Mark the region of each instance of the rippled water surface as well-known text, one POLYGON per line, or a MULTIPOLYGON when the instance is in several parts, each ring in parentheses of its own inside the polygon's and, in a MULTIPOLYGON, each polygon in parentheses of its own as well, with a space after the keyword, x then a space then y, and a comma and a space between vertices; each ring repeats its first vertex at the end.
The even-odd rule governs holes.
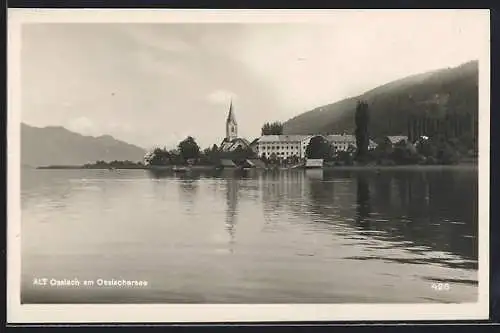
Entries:
POLYGON ((233 171, 215 172, 195 172, 183 175, 157 175, 145 170, 44 170, 22 169, 22 301, 26 303, 257 303, 462 302, 477 301, 477 168, 454 168, 440 170, 431 169, 366 171, 252 171, 244 175, 233 171), (96 281, 147 281, 147 286, 101 286, 96 281), (79 285, 53 285, 64 279, 79 281, 79 285), (442 283, 448 290, 435 291, 432 283, 442 283), (35 284, 43 279, 48 279, 47 285, 35 284), (94 285, 84 285, 84 281, 93 281, 94 285))

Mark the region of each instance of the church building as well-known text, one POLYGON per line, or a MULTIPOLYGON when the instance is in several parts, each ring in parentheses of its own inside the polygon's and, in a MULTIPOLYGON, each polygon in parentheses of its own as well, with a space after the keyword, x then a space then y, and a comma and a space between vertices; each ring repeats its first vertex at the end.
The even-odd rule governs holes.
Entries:
POLYGON ((243 149, 247 149, 251 144, 246 139, 238 137, 238 124, 237 124, 233 108, 232 100, 230 104, 228 116, 226 120, 226 135, 221 144, 220 145, 220 150, 224 152, 230 152, 236 150, 239 146, 243 149))

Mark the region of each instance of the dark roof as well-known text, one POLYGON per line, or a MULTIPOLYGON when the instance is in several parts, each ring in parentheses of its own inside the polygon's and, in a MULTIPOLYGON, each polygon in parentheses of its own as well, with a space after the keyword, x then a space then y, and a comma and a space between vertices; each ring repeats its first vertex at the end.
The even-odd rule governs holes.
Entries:
POLYGON ((408 141, 408 137, 407 136, 403 136, 399 135, 401 136, 387 136, 386 138, 393 144, 400 143, 398 142, 404 141, 408 141))
POLYGON ((244 143, 248 145, 250 144, 248 140, 244 138, 238 137, 239 138, 235 138, 231 140, 229 140, 226 138, 224 138, 222 142, 224 143, 225 142, 234 143, 238 141, 242 141, 244 143))
POLYGON ((253 140, 250 144, 251 145, 255 145, 257 142, 258 144, 259 138, 257 138, 253 140))

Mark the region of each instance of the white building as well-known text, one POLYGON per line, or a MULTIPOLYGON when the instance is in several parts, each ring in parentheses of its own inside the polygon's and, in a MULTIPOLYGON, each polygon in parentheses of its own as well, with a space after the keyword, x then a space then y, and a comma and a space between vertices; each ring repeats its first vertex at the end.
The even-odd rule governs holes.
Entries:
POLYGON ((337 152, 340 151, 347 151, 350 146, 356 147, 356 139, 354 135, 341 134, 339 135, 328 135, 324 137, 329 141, 331 145, 333 150, 337 152))
POLYGON ((264 135, 259 138, 257 142, 256 149, 259 157, 264 156, 268 158, 273 154, 278 158, 286 159, 288 157, 296 156, 300 158, 305 158, 306 149, 309 142, 313 135, 264 135))
MULTIPOLYGON (((342 151, 347 151, 350 146, 351 146, 355 149, 357 148, 356 139, 357 138, 353 135, 342 134, 340 135, 328 135, 324 137, 329 141, 332 146, 332 149, 337 152, 342 151)), ((374 141, 370 139, 369 142, 368 149, 371 150, 375 149, 377 145, 374 141)))
MULTIPOLYGON (((317 135, 266 135, 261 137, 255 142, 256 151, 259 157, 269 157, 274 153, 276 157, 285 159, 294 155, 300 158, 306 158, 306 150, 310 140, 317 135)), ((355 149, 357 148, 355 135, 327 135, 322 137, 326 139, 331 145, 333 150, 337 152, 342 151, 347 151, 351 147, 355 149)), ((369 140, 369 150, 375 149, 377 145, 373 140, 369 140)))

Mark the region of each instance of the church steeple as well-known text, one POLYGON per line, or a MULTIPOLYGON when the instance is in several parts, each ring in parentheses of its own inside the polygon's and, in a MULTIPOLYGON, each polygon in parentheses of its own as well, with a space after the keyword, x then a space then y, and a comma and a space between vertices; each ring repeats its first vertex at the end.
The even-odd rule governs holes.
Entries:
POLYGON ((230 141, 235 139, 238 137, 237 134, 237 123, 234 115, 232 99, 231 99, 228 116, 226 122, 226 139, 230 141))

